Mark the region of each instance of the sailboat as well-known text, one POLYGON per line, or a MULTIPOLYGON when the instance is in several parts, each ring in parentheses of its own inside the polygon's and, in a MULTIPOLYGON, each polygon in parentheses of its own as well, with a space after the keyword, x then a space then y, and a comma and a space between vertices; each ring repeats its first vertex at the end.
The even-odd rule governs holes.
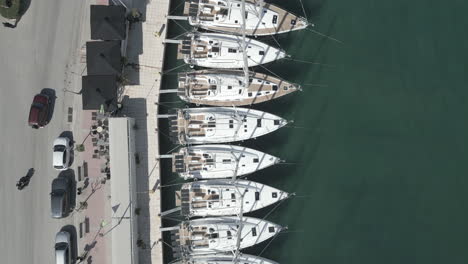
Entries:
POLYGON ((264 208, 287 198, 289 194, 273 187, 252 181, 244 180, 238 180, 234 181, 225 179, 219 180, 198 181, 184 184, 181 188, 181 190, 176 192, 176 205, 181 206, 181 215, 188 217, 197 217, 218 216, 237 215, 241 213, 247 213, 264 208))
POLYGON ((262 111, 244 108, 216 107, 209 108, 196 108, 178 109, 176 115, 169 116, 170 124, 170 132, 172 141, 179 144, 197 144, 224 143, 245 140, 258 137, 274 131, 286 125, 287 121, 275 115, 268 113, 262 111))
POLYGON ((216 217, 212 218, 204 218, 186 221, 183 222, 177 226, 171 228, 172 248, 182 255, 191 254, 191 255, 212 254, 224 252, 229 252, 253 246, 273 237, 283 229, 281 226, 265 220, 249 217, 243 217, 239 219, 239 217, 216 217), (240 242, 238 246, 238 238, 240 242))
POLYGON ((286 57, 286 53, 283 51, 256 40, 245 38, 245 52, 247 59, 246 66, 243 54, 244 51, 243 38, 240 36, 229 35, 216 33, 201 33, 197 32, 187 34, 187 37, 179 43, 178 54, 178 59, 184 59, 185 63, 196 66, 211 68, 223 68, 228 69, 250 67, 272 62, 286 57))
POLYGON ((172 264, 279 264, 275 262, 261 257, 245 254, 235 257, 229 254, 213 254, 211 255, 189 256, 183 259, 180 259, 170 263, 172 264))
POLYGON ((208 179, 227 178, 238 177, 249 174, 281 162, 279 158, 253 149, 241 146, 229 145, 222 145, 216 144, 214 145, 200 145, 185 147, 180 149, 176 152, 172 153, 172 171, 177 173, 185 179, 208 179))
POLYGON ((267 3, 259 3, 264 1, 245 0, 245 8, 243 13, 241 0, 190 0, 185 3, 184 11, 184 15, 188 17, 189 24, 195 27, 199 27, 206 30, 221 32, 229 34, 242 34, 242 21, 244 15, 245 23, 245 35, 258 36, 270 35, 294 31, 306 28, 309 24, 305 18, 297 16, 277 6, 267 3))
POLYGON ((199 105, 222 106, 237 106, 250 105, 269 101, 294 92, 300 89, 299 85, 293 84, 279 78, 260 73, 250 72, 247 85, 245 82, 244 72, 240 70, 200 70, 198 71, 187 72, 179 74, 178 90, 178 94, 181 99, 187 102, 199 105))

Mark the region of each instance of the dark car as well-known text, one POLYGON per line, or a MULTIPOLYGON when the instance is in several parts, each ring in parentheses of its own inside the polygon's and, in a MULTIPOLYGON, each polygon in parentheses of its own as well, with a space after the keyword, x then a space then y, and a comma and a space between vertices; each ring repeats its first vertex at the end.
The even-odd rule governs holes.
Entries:
POLYGON ((71 182, 69 178, 63 177, 56 177, 52 182, 52 190, 50 194, 51 196, 51 214, 53 218, 62 218, 67 216, 71 209, 71 203, 70 205, 72 189, 71 191, 71 182))
POLYGON ((48 95, 42 94, 37 94, 34 98, 30 110, 29 114, 28 123, 31 127, 36 129, 44 126, 47 125, 48 121, 50 105, 51 101, 48 95))

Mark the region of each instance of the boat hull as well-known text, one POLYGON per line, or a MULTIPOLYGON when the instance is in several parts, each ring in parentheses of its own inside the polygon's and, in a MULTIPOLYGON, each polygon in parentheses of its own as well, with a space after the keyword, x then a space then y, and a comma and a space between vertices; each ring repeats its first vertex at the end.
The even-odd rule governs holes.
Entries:
MULTIPOLYGON (((244 68, 245 62, 243 52, 243 38, 239 36, 214 33, 192 33, 187 35, 188 38, 178 45, 178 58, 183 59, 186 64, 208 68, 227 69, 237 69, 244 68)), ((247 56, 247 67, 251 67, 269 63, 286 57, 286 53, 279 49, 268 45, 262 42, 252 39, 246 38, 246 48, 245 52, 247 56)))
POLYGON ((251 217, 242 217, 242 223, 238 217, 214 217, 212 218, 205 218, 187 221, 180 224, 178 229, 172 231, 172 239, 173 248, 178 252, 184 252, 194 255, 216 254, 223 252, 232 252, 238 249, 244 249, 258 244, 272 238, 284 229, 281 226, 265 220, 251 217), (242 238, 237 249, 238 236, 242 238))
POLYGON ((191 108, 178 110, 177 115, 173 117, 169 120, 171 124, 170 132, 172 140, 176 143, 184 145, 189 144, 205 144, 226 143, 251 139, 268 134, 286 125, 288 122, 284 119, 272 114, 257 110, 245 108, 215 107, 209 108, 191 108))
POLYGON ((181 99, 187 102, 199 105, 222 106, 242 106, 256 104, 266 102, 292 93, 300 89, 300 86, 291 83, 276 77, 261 73, 251 72, 249 78, 250 82, 248 86, 244 87, 243 83, 245 82, 244 72, 237 70, 202 70, 198 71, 182 73, 179 78, 179 90, 178 94, 181 99), (208 80, 212 79, 220 82, 217 86, 218 94, 214 95, 210 88, 210 84, 208 80), (207 82, 200 85, 198 80, 202 80, 207 82), (222 83, 223 79, 227 79, 226 83, 222 83))
MULTIPOLYGON (((267 10, 268 14, 260 19, 257 14, 261 13, 256 5, 255 1, 249 0, 245 0, 245 9, 249 17, 246 21, 245 34, 249 36, 263 36, 272 35, 290 32, 307 28, 309 25, 308 21, 304 18, 293 14, 273 4, 265 3, 262 8, 263 10, 267 10), (272 24, 270 23, 273 18, 278 23, 272 24), (275 18, 270 16, 274 14, 275 18)), ((188 16, 189 25, 196 27, 215 32, 225 33, 238 35, 242 35, 243 31, 242 26, 242 21, 224 23, 220 23, 214 20, 212 21, 207 21, 198 17, 190 16, 190 2, 187 0, 184 10, 184 15, 188 16)), ((241 10, 240 6, 236 6, 242 2, 240 1, 225 1, 234 8, 234 12, 240 16, 241 10)))
POLYGON ((236 258, 231 254, 216 254, 208 256, 192 256, 188 257, 187 261, 178 260, 170 264, 241 264, 239 263, 246 264, 279 264, 271 260, 256 256, 246 254, 242 254, 236 258))
POLYGON ((189 183, 182 186, 181 191, 176 192, 176 203, 181 206, 181 214, 187 217, 204 217, 221 216, 238 215, 242 213, 249 213, 267 207, 287 198, 289 194, 280 190, 264 184, 246 180, 210 180, 208 181, 200 181, 189 183))
POLYGON ((241 146, 229 145, 217 145, 205 145, 193 146, 181 149, 177 152, 173 154, 173 158, 172 171, 177 173, 185 179, 196 179, 200 180, 238 177, 256 172, 281 162, 279 158, 259 151, 241 146), (210 162, 211 158, 214 161, 210 162))

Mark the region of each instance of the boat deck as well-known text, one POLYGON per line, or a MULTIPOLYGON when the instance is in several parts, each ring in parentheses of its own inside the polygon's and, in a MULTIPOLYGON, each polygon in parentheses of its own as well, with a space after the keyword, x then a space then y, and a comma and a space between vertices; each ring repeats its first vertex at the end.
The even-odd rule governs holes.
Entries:
MULTIPOLYGON (((250 83, 248 89, 248 98, 242 98, 238 100, 211 100, 203 98, 208 96, 208 91, 216 88, 216 86, 214 87, 206 81, 199 81, 195 80, 184 87, 179 87, 179 91, 180 95, 189 95, 189 102, 200 105, 225 106, 237 106, 250 105, 264 102, 292 93, 298 90, 297 86, 278 78, 265 74, 252 72, 251 79, 258 79, 257 83, 253 82, 250 83)), ((202 77, 206 74, 213 74, 217 72, 212 70, 202 70, 188 74, 197 75, 202 77)), ((185 73, 183 77, 179 77, 179 84, 185 84, 185 73)), ((240 71, 231 71, 235 74, 244 74, 240 71)))
POLYGON ((190 116, 190 119, 185 119, 179 112, 176 119, 172 120, 170 124, 171 126, 171 135, 177 135, 184 134, 190 137, 194 137, 198 136, 201 137, 206 135, 205 127, 210 127, 215 126, 215 122, 205 122, 205 114, 194 114, 190 116))
MULTIPOLYGON (((277 14, 277 28, 264 28, 246 29, 246 35, 270 35, 298 30, 307 27, 308 23, 304 18, 293 14, 279 7, 272 4, 264 3, 264 8, 272 11, 277 14)), ((187 16, 198 16, 199 19, 203 21, 214 21, 214 16, 217 14, 214 9, 207 7, 199 11, 198 2, 196 0, 192 3, 186 0, 183 14, 187 16)), ((238 35, 242 35, 242 28, 240 23, 238 27, 223 27, 214 25, 210 26, 205 24, 201 27, 211 31, 229 33, 238 35)), ((218 1, 211 1, 205 0, 200 2, 204 3, 202 4, 216 5, 218 1)), ((247 0, 244 2, 256 5, 256 2, 252 0, 247 0)), ((224 12, 222 8, 220 12, 224 12)))
POLYGON ((214 163, 214 160, 207 154, 204 155, 195 153, 189 153, 185 155, 178 153, 174 153, 173 156, 173 162, 172 171, 177 173, 189 171, 197 171, 202 170, 203 166, 205 165, 214 163))

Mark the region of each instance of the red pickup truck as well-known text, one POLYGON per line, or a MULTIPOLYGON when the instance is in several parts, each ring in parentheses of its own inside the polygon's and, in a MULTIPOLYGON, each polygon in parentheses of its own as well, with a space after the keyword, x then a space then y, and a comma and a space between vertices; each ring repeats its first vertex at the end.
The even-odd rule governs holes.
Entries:
POLYGON ((28 123, 32 128, 37 129, 41 127, 43 127, 48 124, 49 120, 49 112, 50 108, 51 100, 49 96, 45 94, 37 94, 34 98, 31 106, 29 114, 28 123))

